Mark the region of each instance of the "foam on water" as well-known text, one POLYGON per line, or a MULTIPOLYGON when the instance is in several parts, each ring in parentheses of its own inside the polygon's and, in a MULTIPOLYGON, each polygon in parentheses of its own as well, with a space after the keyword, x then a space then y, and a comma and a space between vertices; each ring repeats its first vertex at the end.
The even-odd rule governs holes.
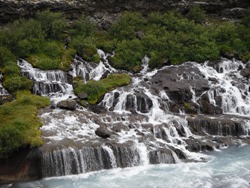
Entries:
MULTIPOLYGON (((132 84, 119 88, 107 93, 97 107, 105 109, 105 113, 96 114, 86 109, 73 111, 75 112, 55 109, 40 116, 45 125, 41 129, 45 143, 42 149, 44 150, 43 163, 45 167, 53 167, 53 169, 44 169, 43 176, 57 176, 89 172, 89 171, 122 167, 143 166, 143 168, 149 171, 155 168, 148 164, 169 163, 181 163, 183 159, 195 161, 203 161, 207 159, 207 155, 197 152, 192 152, 187 149, 187 140, 200 137, 192 133, 185 116, 185 111, 180 109, 180 114, 176 115, 170 112, 168 107, 172 101, 165 91, 152 91, 150 83, 151 78, 160 71, 170 67, 163 67, 162 69, 149 71, 148 65, 149 59, 146 55, 142 61, 142 69, 140 73, 132 75, 132 84), (112 135, 105 139, 99 137, 96 132, 98 128, 104 128, 108 132, 112 132, 112 135)), ((215 96, 221 96, 223 113, 241 115, 246 116, 250 116, 250 91, 246 86, 238 84, 244 82, 249 88, 249 82, 242 77, 238 72, 240 66, 244 68, 243 63, 236 61, 224 60, 214 68, 206 64, 188 63, 182 66, 190 65, 196 68, 191 70, 199 70, 204 77, 208 80, 217 80, 216 82, 210 81, 208 90, 200 94, 196 93, 195 83, 187 87, 191 95, 191 101, 198 106, 202 95, 208 95, 210 103, 216 105, 215 96)), ((70 85, 67 77, 69 73, 73 77, 80 76, 86 82, 91 79, 98 80, 110 73, 118 71, 109 65, 108 60, 109 55, 100 50, 97 50, 102 60, 98 64, 87 62, 77 56, 72 64, 70 72, 56 71, 44 71, 34 68, 27 62, 23 60, 18 62, 22 70, 22 74, 33 80, 34 84, 33 93, 49 96, 55 101, 66 99, 70 96, 74 97, 72 85, 70 85)), ((179 81, 187 80, 191 82, 199 73, 193 72, 189 74, 178 75, 179 81)), ((245 136, 249 136, 250 128, 249 120, 246 120, 244 125, 245 136)), ((196 182, 199 186, 209 187, 211 184, 199 184, 196 182)), ((222 128, 219 126, 218 135, 222 135, 222 128)), ((197 173, 198 179, 204 177, 197 173)), ((201 131, 207 134, 205 129, 201 131)), ((195 184, 190 182, 190 186, 195 184)))
POLYGON ((134 188, 141 187, 156 188, 173 187, 180 188, 184 187, 189 188, 197 188, 201 187, 212 188, 226 187, 231 188, 248 188, 250 181, 250 170, 248 167, 250 164, 249 156, 250 148, 249 146, 244 146, 240 147, 234 147, 226 149, 222 152, 213 152, 210 161, 206 163, 181 163, 173 165, 172 164, 150 165, 123 169, 119 168, 111 170, 106 170, 71 176, 47 178, 40 181, 25 183, 21 183, 15 186, 28 188, 36 187, 46 187, 50 188, 55 187, 71 187, 75 188, 86 187, 96 188, 101 187, 127 187, 134 188), (234 154, 238 152, 238 156, 234 154))

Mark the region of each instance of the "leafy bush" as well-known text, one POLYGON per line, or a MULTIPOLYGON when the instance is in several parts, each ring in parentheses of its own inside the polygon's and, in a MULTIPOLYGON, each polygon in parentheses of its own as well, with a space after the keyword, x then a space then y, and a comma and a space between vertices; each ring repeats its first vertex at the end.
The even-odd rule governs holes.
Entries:
POLYGON ((62 39, 63 35, 62 36, 63 31, 67 28, 67 23, 65 17, 61 14, 63 13, 56 13, 46 10, 48 11, 43 11, 38 13, 35 18, 41 25, 42 30, 44 31, 47 39, 60 40, 62 39))
POLYGON ((199 23, 201 24, 206 22, 206 16, 205 11, 198 6, 193 6, 189 11, 187 15, 187 17, 191 20, 196 21, 194 22, 199 23))
POLYGON ((88 96, 88 102, 91 104, 95 104, 100 101, 100 100, 106 92, 111 91, 111 90, 121 86, 128 85, 131 81, 130 76, 127 74, 110 74, 108 77, 103 79, 99 81, 89 80, 86 84, 79 80, 74 88, 74 91, 77 95, 82 93, 86 93, 88 96))
POLYGON ((3 85, 9 92, 14 93, 18 91, 19 90, 30 90, 32 85, 31 79, 30 81, 28 78, 20 76, 16 76, 16 75, 14 76, 6 77, 3 83, 3 85))

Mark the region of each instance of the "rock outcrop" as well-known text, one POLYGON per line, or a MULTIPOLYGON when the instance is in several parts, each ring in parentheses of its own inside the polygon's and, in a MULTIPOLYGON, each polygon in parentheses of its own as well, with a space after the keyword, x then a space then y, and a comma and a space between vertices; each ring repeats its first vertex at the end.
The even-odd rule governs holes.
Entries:
POLYGON ((58 1, 54 0, 49 1, 45 0, 24 1, 14 0, 0 0, 0 13, 1 11, 0 23, 3 24, 12 21, 21 17, 33 16, 35 12, 43 10, 49 9, 53 11, 62 11, 71 19, 75 18, 82 14, 88 15, 93 19, 103 28, 108 28, 111 22, 112 22, 117 18, 117 14, 124 11, 140 11, 146 14, 153 11, 166 11, 172 9, 176 9, 184 13, 188 11, 191 6, 198 5, 205 9, 209 13, 214 14, 218 14, 219 16, 231 18, 238 18, 244 14, 244 10, 249 7, 250 3, 248 0, 233 0, 235 1, 227 0, 223 1, 207 0, 196 1, 192 0, 185 0, 187 1, 179 0, 172 1, 168 0, 157 0, 159 1, 151 0, 121 0, 117 1, 111 0, 106 0, 102 1, 98 0, 89 1, 77 0, 62 0, 58 1))
POLYGON ((75 110, 76 108, 77 103, 76 102, 75 100, 70 99, 68 100, 64 100, 57 103, 57 107, 61 108, 62 109, 71 110, 75 110))

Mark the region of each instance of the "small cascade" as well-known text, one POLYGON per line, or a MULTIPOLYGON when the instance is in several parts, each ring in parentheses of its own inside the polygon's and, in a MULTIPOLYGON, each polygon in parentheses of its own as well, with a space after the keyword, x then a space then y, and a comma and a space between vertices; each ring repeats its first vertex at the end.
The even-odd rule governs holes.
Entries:
POLYGON ((3 77, 2 73, 0 71, 0 96, 8 96, 9 94, 7 91, 2 85, 1 81, 3 77))
POLYGON ((207 91, 209 98, 209 102, 220 106, 224 114, 233 114, 237 115, 250 116, 250 100, 249 81, 240 74, 240 69, 245 67, 245 65, 239 61, 233 60, 223 60, 216 64, 211 67, 207 61, 203 66, 197 64, 197 66, 204 75, 206 79, 210 80, 210 88, 208 92, 207 91))
POLYGON ((43 172, 43 177, 56 176, 60 176, 73 174, 77 174, 91 171, 95 171, 104 169, 108 169, 120 167, 128 167, 137 166, 142 163, 140 153, 137 148, 133 147, 134 146, 129 147, 123 146, 114 146, 102 145, 104 146, 88 147, 84 147, 80 149, 72 148, 54 150, 49 152, 44 152, 42 160, 43 172))
MULTIPOLYGON (((225 143, 225 145, 234 143, 232 138, 244 139, 250 136, 250 121, 245 117, 237 117, 249 114, 249 104, 250 100, 249 81, 239 74, 238 68, 245 66, 237 61, 222 60, 219 64, 212 65, 207 62, 203 64, 189 62, 179 66, 169 66, 156 70, 149 71, 148 66, 149 59, 145 56, 142 62, 142 68, 141 72, 133 76, 131 84, 106 93, 102 101, 94 107, 102 107, 106 112, 98 114, 86 109, 72 111, 54 110, 41 116, 44 125, 41 129, 45 143, 42 148, 43 152, 42 162, 44 167, 43 172, 43 177, 58 176, 82 173, 104 169, 131 167, 142 165, 168 163, 177 163, 181 161, 206 161, 206 155, 197 152, 218 148, 225 143), (222 109, 219 114, 213 109, 222 109), (222 113, 228 115, 217 116, 222 113), (235 114, 235 117, 227 114, 235 114), (203 115, 207 113, 209 116, 203 115)), ((87 63, 78 57, 74 60, 70 73, 72 77, 81 76, 85 82, 91 79, 98 80, 112 72, 117 72, 108 63, 106 54, 100 50, 97 50, 102 60, 99 64, 87 63)))
POLYGON ((33 68, 31 64, 24 60, 20 60, 19 59, 18 64, 21 69, 21 73, 33 81, 33 93, 36 94, 44 96, 52 96, 60 93, 64 95, 69 94, 73 94, 73 90, 72 86, 68 83, 67 75, 68 74, 64 72, 59 70, 53 70, 45 71, 35 68, 33 68))
POLYGON ((116 71, 108 62, 108 56, 110 56, 109 54, 105 54, 102 50, 98 49, 98 53, 101 58, 101 60, 99 63, 99 64, 91 62, 87 62, 77 56, 76 57, 71 65, 71 71, 68 73, 74 77, 81 77, 85 83, 86 82, 89 80, 93 80, 92 79, 97 81, 106 76, 110 73, 116 72, 116 71))

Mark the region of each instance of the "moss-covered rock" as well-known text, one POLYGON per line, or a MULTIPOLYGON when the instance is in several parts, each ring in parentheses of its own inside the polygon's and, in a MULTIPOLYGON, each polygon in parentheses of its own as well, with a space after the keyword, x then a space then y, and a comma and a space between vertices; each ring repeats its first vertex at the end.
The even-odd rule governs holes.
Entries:
POLYGON ((106 78, 102 79, 99 81, 89 80, 86 84, 81 81, 77 81, 74 88, 74 92, 81 97, 82 93, 86 93, 87 100, 89 103, 90 104, 95 104, 100 101, 100 100, 104 95, 106 93, 116 88, 121 86, 128 85, 131 81, 131 79, 129 75, 127 74, 111 74, 106 78))

